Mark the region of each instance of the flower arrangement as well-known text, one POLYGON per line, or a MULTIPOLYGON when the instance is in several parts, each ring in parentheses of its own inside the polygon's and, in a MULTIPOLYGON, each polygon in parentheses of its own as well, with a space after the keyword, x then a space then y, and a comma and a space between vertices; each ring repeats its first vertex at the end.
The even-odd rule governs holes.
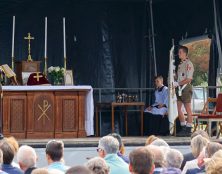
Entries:
POLYGON ((51 67, 48 68, 48 72, 51 76, 51 78, 53 82, 54 85, 62 85, 64 78, 65 69, 58 66, 56 67, 51 66, 51 67))

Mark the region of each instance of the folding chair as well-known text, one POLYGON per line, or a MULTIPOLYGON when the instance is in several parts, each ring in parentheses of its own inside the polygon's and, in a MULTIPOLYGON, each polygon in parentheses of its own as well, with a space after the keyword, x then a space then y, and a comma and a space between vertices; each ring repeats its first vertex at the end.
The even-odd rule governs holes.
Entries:
MULTIPOLYGON (((222 124, 221 126, 222 118, 222 94, 221 92, 218 96, 218 97, 216 101, 216 106, 213 112, 211 113, 196 114, 195 116, 197 116, 197 122, 199 129, 200 127, 200 122, 206 122, 208 123, 207 126, 206 130, 208 130, 208 133, 211 137, 211 130, 212 122, 216 122, 217 130, 217 138, 219 138, 220 134, 221 132, 222 134, 222 124), (220 129, 218 132, 218 124, 220 129)), ((209 112, 209 103, 207 103, 206 111, 209 112)), ((210 100, 209 98, 209 101, 215 101, 214 99, 210 100)))
POLYGON ((206 115, 215 114, 215 109, 216 111, 215 105, 216 107, 217 98, 208 98, 204 105, 204 106, 201 112, 199 113, 193 113, 192 115, 194 119, 194 127, 193 132, 195 132, 196 131, 198 127, 206 125, 205 131, 206 129, 207 131, 207 125, 205 124, 201 124, 201 126, 199 122, 198 124, 198 117, 201 116, 199 117, 206 115))

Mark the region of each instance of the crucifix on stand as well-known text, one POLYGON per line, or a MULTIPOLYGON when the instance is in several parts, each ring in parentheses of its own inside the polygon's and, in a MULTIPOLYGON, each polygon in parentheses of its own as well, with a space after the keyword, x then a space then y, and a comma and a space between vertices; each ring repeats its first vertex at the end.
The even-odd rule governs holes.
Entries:
POLYGON ((25 40, 28 40, 28 57, 27 61, 32 61, 31 54, 31 40, 34 40, 34 37, 31 37, 31 35, 29 32, 27 37, 24 37, 25 40))
MULTIPOLYGON (((31 36, 30 32, 27 34, 29 35, 23 38, 28 41, 28 59, 25 61, 19 61, 15 62, 16 64, 16 70, 17 78, 20 84, 23 84, 23 80, 22 75, 23 72, 41 72, 40 69, 40 65, 41 61, 33 61, 31 55, 31 40, 34 40, 34 37, 31 36)), ((39 79, 38 74, 36 78, 38 81, 39 79)))

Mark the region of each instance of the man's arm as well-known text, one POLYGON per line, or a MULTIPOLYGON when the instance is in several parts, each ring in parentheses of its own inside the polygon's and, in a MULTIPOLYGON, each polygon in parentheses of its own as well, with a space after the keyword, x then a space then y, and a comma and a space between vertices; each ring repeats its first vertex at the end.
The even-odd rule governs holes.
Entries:
POLYGON ((183 81, 179 82, 179 84, 180 86, 191 83, 192 79, 188 78, 184 79, 183 81))

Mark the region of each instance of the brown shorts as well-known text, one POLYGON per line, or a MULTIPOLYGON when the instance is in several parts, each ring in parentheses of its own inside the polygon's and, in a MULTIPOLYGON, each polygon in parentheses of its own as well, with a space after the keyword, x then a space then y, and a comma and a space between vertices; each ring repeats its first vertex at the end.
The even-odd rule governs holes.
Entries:
POLYGON ((176 88, 177 101, 181 101, 183 103, 191 103, 193 91, 192 92, 193 88, 191 84, 188 84, 182 91, 182 96, 179 96, 178 93, 178 88, 176 88))

